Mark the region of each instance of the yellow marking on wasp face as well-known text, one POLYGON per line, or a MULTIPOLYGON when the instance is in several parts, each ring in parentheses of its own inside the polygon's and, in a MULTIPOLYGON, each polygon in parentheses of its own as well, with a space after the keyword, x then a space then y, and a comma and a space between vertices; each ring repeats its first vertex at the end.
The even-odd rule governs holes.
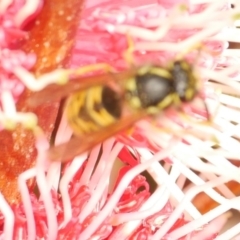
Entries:
POLYGON ((197 93, 195 92, 199 92, 197 91, 202 88, 202 81, 199 81, 199 80, 196 74, 194 73, 196 72, 191 72, 191 76, 189 73, 189 89, 191 86, 191 88, 193 92, 193 96, 197 93))
POLYGON ((180 106, 181 102, 180 98, 179 98, 178 94, 174 93, 176 94, 173 94, 173 98, 172 99, 175 106, 180 106))
POLYGON ((187 89, 185 93, 186 100, 191 100, 193 98, 195 90, 194 92, 194 89, 187 89))
POLYGON ((172 76, 171 75, 168 70, 167 70, 160 68, 152 68, 148 71, 152 74, 155 74, 162 77, 169 79, 171 79, 172 76))
POLYGON ((136 82, 134 78, 132 78, 126 81, 126 88, 130 91, 135 91, 136 89, 136 82))
POLYGON ((180 64, 181 66, 185 71, 189 71, 190 70, 190 66, 187 62, 183 61, 182 60, 180 64))

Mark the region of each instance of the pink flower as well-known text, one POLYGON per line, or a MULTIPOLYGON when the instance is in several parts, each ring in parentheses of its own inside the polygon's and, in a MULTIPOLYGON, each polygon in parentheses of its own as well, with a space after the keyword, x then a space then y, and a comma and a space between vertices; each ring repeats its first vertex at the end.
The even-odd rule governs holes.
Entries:
MULTIPOLYGON (((1 238, 18 240, 23 239, 108 239, 151 240, 164 239, 215 239, 222 227, 230 216, 224 212, 239 205, 239 199, 223 184, 232 180, 239 181, 239 169, 228 159, 239 159, 239 143, 235 138, 240 136, 238 128, 239 122, 238 98, 228 95, 240 92, 240 85, 236 80, 239 76, 239 59, 234 57, 235 52, 228 49, 228 41, 235 39, 229 35, 223 34, 227 27, 234 23, 239 14, 240 7, 238 3, 232 10, 227 2, 181 1, 110 1, 100 2, 88 1, 79 24, 69 69, 57 69, 53 72, 44 74, 37 79, 29 72, 36 61, 35 54, 27 54, 20 49, 19 41, 27 36, 27 26, 41 9, 44 1, 4 1, 0 3, 0 79, 1 109, 0 122, 5 123, 28 123, 33 120, 32 128, 36 139, 35 145, 38 152, 36 165, 18 176, 18 185, 22 200, 20 204, 9 205, 0 194, 1 224, 1 238), (65 81, 68 77, 81 71, 81 67, 91 64, 108 64, 118 72, 129 68, 130 55, 122 55, 130 47, 126 35, 130 36, 133 43, 132 55, 136 66, 147 63, 164 66, 175 58, 180 56, 197 69, 202 90, 193 103, 182 107, 188 117, 171 108, 156 119, 154 128, 149 119, 137 122, 130 137, 124 134, 109 139, 100 146, 96 146, 88 153, 76 157, 65 164, 48 161, 47 151, 50 147, 47 138, 34 120, 36 116, 31 113, 18 113, 14 105, 25 86, 33 91, 38 91, 59 80, 65 81), (204 191, 221 205, 203 216, 191 201, 196 195, 204 191), (209 117, 205 104, 205 99, 212 115, 219 105, 221 110, 211 126, 204 126, 198 123, 209 117), (27 187, 27 180, 36 178, 36 187, 38 194, 27 187), (219 187, 223 196, 214 191, 213 187, 219 187), (223 95, 214 90, 219 87, 223 88, 223 95), (216 136, 219 140, 218 144, 209 138, 216 136), (120 168, 113 167, 119 158, 120 168), (155 187, 149 184, 150 179, 154 181, 155 187), (185 186, 187 178, 191 183, 185 186)), ((63 115, 55 139, 55 145, 68 141, 72 133, 63 115)), ((93 75, 105 70, 96 68, 95 71, 80 73, 84 76, 93 75)), ((230 237, 231 231, 221 236, 230 237)), ((233 27, 234 34, 240 32, 233 27)))

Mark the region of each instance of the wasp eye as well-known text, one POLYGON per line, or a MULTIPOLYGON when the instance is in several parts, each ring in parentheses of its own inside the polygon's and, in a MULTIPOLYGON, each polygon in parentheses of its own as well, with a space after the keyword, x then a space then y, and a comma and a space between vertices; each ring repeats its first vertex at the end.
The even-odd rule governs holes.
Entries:
POLYGON ((140 101, 143 108, 146 108, 151 106, 155 106, 160 102, 168 95, 173 91, 172 85, 171 81, 163 77, 156 74, 148 73, 147 73, 143 75, 139 75, 136 77, 137 89, 140 101))

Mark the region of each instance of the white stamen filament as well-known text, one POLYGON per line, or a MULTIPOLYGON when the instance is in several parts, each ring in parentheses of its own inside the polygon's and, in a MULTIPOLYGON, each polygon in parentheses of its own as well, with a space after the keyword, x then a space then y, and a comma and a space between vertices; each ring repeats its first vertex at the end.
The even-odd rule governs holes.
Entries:
MULTIPOLYGON (((75 158, 61 175, 61 163, 48 163, 46 153, 48 146, 47 140, 41 136, 36 135, 36 144, 38 155, 36 167, 28 170, 21 174, 18 179, 19 188, 22 198, 27 221, 28 240, 37 238, 32 204, 26 182, 29 178, 36 177, 37 183, 46 213, 49 239, 57 239, 57 230, 62 230, 71 219, 73 212, 69 190, 69 184, 81 167, 86 163, 84 170, 78 182, 80 186, 87 185, 91 196, 78 217, 81 224, 92 213, 96 213, 95 219, 82 231, 79 240, 88 240, 110 215, 113 226, 117 225, 117 230, 109 239, 125 239, 138 228, 147 217, 162 210, 168 202, 175 209, 167 220, 162 215, 162 224, 152 239, 160 239, 166 237, 177 239, 212 221, 209 226, 223 225, 226 218, 220 216, 231 208, 239 209, 239 199, 224 183, 233 180, 240 182, 240 168, 235 166, 229 159, 240 161, 239 151, 240 144, 236 137, 240 138, 240 126, 239 97, 226 95, 230 93, 239 94, 240 90, 239 63, 240 53, 238 49, 225 49, 219 57, 214 56, 210 59, 216 64, 208 68, 199 67, 199 76, 205 80, 214 80, 218 83, 208 82, 203 84, 206 89, 221 89, 217 99, 210 94, 206 94, 211 111, 215 113, 211 126, 185 120, 183 128, 166 115, 160 116, 156 121, 163 126, 163 131, 151 128, 151 124, 145 120, 136 124, 144 133, 147 139, 162 150, 153 155, 148 148, 135 148, 131 153, 140 157, 140 163, 125 174, 111 196, 107 196, 109 188, 110 174, 116 158, 123 147, 123 143, 115 142, 115 138, 110 139, 92 149, 89 156, 84 154, 75 158), (157 189, 142 205, 138 211, 111 215, 117 209, 116 205, 131 181, 145 170, 151 175, 157 185, 157 189), (203 216, 191 201, 201 191, 221 205, 203 216), (64 216, 64 220, 58 225, 51 189, 57 190, 59 186, 64 216), (182 214, 191 222, 166 235, 168 231, 182 214), (213 70, 219 61, 234 57, 237 61, 222 69, 213 70), (184 188, 186 180, 192 182, 188 187, 184 188), (171 161, 160 165, 167 157, 171 161), (219 189, 221 194, 215 191, 215 187, 219 189), (164 132, 164 128, 172 130, 164 132), (100 150, 102 155, 98 160, 100 150), (200 171, 199 175, 195 173, 200 171)), ((235 18, 240 10, 240 4, 234 1, 235 8, 219 10, 231 1, 203 0, 191 0, 191 4, 209 3, 205 10, 196 14, 188 14, 178 6, 166 15, 154 18, 144 16, 138 25, 131 24, 137 15, 136 11, 157 5, 157 1, 149 2, 149 6, 128 7, 124 8, 124 13, 111 11, 98 9, 91 17, 101 20, 106 29, 124 36, 128 34, 137 39, 133 49, 147 53, 161 51, 168 53, 181 53, 206 40, 207 42, 224 41, 240 42, 240 31, 234 28, 235 18), (182 41, 165 38, 169 32, 188 30, 199 30, 182 41), (110 22, 111 18, 117 21, 117 25, 110 22), (155 30, 145 29, 152 26, 155 30)), ((59 69, 36 78, 33 74, 21 66, 13 68, 13 73, 30 91, 40 91, 50 84, 67 82, 73 70, 59 69)), ((32 113, 21 113, 17 112, 13 95, 10 91, 4 90, 1 94, 2 111, 0 113, 0 122, 6 128, 10 129, 13 124, 20 123, 35 130, 37 123, 37 117, 32 113)), ((5 217, 4 234, 7 238, 12 239, 14 224, 14 215, 4 199, 0 194, 1 210, 5 217)), ((25 4, 15 16, 15 21, 18 27, 39 7, 39 1, 27 0, 25 4)), ((72 136, 72 130, 67 126, 67 122, 63 116, 55 142, 56 145, 66 141, 72 136)), ((227 239, 240 233, 239 224, 217 238, 218 240, 227 239)), ((3 0, 0 4, 0 15, 11 5, 12 0, 3 0)), ((75 73, 80 75, 95 69, 87 66, 78 69, 75 73)), ((109 69, 109 66, 96 64, 97 70, 109 69)), ((196 239, 201 238, 207 232, 201 231, 196 235, 196 239)), ((199 58, 209 56, 204 52, 199 58)), ((19 230, 18 236, 23 235, 23 230, 19 230)))
POLYGON ((39 7, 40 1, 41 0, 26 0, 24 5, 16 15, 14 20, 16 25, 17 26, 21 26, 25 19, 32 15, 35 11, 36 12, 38 5, 39 7))
POLYGON ((25 69, 19 66, 14 69, 13 72, 24 84, 27 88, 33 91, 39 91, 43 89, 50 84, 54 83, 58 83, 62 84, 68 81, 68 76, 69 70, 57 69, 49 73, 44 74, 37 79, 34 76, 34 75, 25 69))
POLYGON ((0 15, 4 13, 8 7, 12 4, 13 0, 2 0, 0 3, 0 15))

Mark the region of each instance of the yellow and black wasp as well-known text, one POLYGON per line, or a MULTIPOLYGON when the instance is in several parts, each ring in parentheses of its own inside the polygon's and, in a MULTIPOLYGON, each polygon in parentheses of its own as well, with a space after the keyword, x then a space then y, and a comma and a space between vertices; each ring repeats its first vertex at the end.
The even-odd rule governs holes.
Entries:
POLYGON ((31 105, 37 105, 44 102, 58 100, 62 98, 68 97, 64 111, 70 126, 73 130, 74 136, 69 142, 50 148, 48 152, 50 160, 64 161, 68 160, 90 149, 112 136, 131 127, 134 123, 143 118, 149 116, 155 116, 167 108, 173 106, 181 106, 182 103, 192 101, 198 92, 199 82, 194 72, 193 66, 184 60, 177 60, 165 67, 148 65, 137 68, 134 67, 128 70, 119 73, 103 74, 98 76, 88 77, 81 77, 71 81, 63 86, 51 85, 36 94, 31 100, 31 105))

